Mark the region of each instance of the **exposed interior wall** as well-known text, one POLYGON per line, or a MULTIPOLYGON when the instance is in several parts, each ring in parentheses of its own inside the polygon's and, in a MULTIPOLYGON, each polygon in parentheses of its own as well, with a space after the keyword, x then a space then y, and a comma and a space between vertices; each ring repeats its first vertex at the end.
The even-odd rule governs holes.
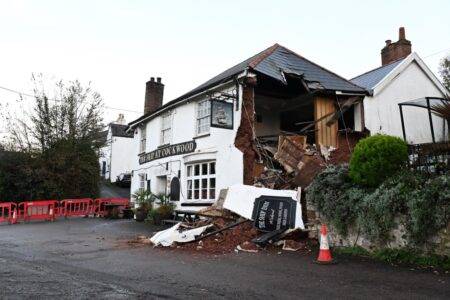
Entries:
POLYGON ((256 112, 255 125, 255 131, 257 136, 263 136, 280 135, 280 112, 277 110, 273 110, 268 107, 256 104, 255 107, 256 112))
MULTIPOLYGON (((324 118, 323 120, 316 123, 315 126, 316 131, 315 135, 315 139, 316 143, 325 146, 329 146, 338 147, 338 141, 337 137, 338 129, 338 122, 334 122, 332 125, 328 126, 327 124, 327 118, 324 118)), ((314 100, 314 116, 316 121, 323 117, 327 115, 336 111, 333 97, 323 96, 317 96, 314 100)))

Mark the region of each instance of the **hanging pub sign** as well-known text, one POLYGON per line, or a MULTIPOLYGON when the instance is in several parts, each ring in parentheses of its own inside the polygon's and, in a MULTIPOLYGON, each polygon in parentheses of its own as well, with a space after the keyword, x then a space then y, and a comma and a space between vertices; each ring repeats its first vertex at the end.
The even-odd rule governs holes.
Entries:
POLYGON ((295 218, 297 203, 294 199, 288 197, 270 196, 262 196, 255 199, 253 210, 252 218, 254 221, 254 226, 264 232, 269 232, 277 230, 285 230, 295 227, 295 218))
POLYGON ((211 102, 211 122, 210 126, 215 127, 229 129, 233 129, 233 103, 220 100, 213 99, 211 102))
POLYGON ((190 153, 195 151, 196 145, 195 141, 190 141, 181 143, 178 144, 170 145, 162 147, 150 152, 139 155, 139 164, 143 164, 155 160, 171 156, 185 154, 190 153))

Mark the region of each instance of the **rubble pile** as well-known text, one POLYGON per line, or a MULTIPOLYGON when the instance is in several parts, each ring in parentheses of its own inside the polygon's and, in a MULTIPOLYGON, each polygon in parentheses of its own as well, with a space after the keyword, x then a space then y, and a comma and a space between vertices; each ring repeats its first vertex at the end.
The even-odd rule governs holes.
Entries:
POLYGON ((255 253, 265 248, 275 247, 289 251, 309 250, 305 242, 305 235, 298 234, 304 227, 301 215, 301 205, 297 198, 299 191, 277 190, 241 185, 235 185, 226 190, 221 191, 218 201, 211 207, 195 212, 200 218, 192 222, 180 222, 170 228, 159 232, 149 239, 154 246, 169 247, 194 251, 198 251, 218 254, 239 251, 255 253))
POLYGON ((299 186, 305 188, 312 182, 313 178, 330 164, 335 164, 348 163, 353 149, 359 139, 363 138, 366 135, 355 133, 348 133, 342 132, 338 138, 339 148, 327 147, 322 145, 308 144, 306 136, 298 135, 280 135, 277 142, 272 139, 265 139, 259 138, 256 147, 259 159, 254 170, 254 185, 274 189, 291 189, 299 186))

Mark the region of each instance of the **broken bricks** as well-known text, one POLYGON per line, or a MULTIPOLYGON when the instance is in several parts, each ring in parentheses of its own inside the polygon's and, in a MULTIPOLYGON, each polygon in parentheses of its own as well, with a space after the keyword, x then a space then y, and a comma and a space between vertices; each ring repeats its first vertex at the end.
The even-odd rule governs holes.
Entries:
POLYGON ((284 190, 273 190, 265 188, 257 188, 252 186, 236 185, 229 188, 224 198, 219 205, 215 204, 212 209, 203 210, 199 212, 201 219, 193 223, 178 223, 170 228, 157 233, 150 239, 155 246, 171 247, 175 245, 179 248, 191 249, 195 251, 216 252, 229 252, 235 250, 249 252, 258 251, 259 245, 264 246, 277 240, 274 236, 279 236, 289 228, 304 228, 301 216, 301 208, 298 191, 284 190), (256 217, 258 224, 264 223, 268 226, 253 226, 256 217), (262 219, 261 215, 268 216, 262 219), (208 212, 214 212, 207 216, 208 212))

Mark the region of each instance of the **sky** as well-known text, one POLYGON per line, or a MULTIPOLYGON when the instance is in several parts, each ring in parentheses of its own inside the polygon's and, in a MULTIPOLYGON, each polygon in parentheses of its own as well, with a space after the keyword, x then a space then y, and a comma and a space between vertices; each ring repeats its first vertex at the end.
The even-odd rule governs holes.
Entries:
MULTIPOLYGON (((417 52, 437 75, 439 60, 450 53, 450 1, 317 1, 282 1, 247 0, 208 1, 204 0, 164 1, 98 1, 0 0, 0 86, 32 94, 31 73, 41 73, 50 80, 79 80, 85 84, 91 83, 92 87, 102 95, 106 106, 111 107, 105 110, 105 122, 113 121, 121 111, 111 108, 122 108, 128 123, 143 114, 145 83, 152 77, 161 77, 165 85, 164 102, 170 101, 237 63, 276 43, 286 47, 348 79, 381 65, 380 51, 387 39, 398 40, 398 27, 405 26, 407 39, 411 40, 413 51, 417 52)), ((0 104, 12 106, 19 96, 0 89, 0 104)), ((0 134, 7 129, 0 127, 0 134)), ((25 100, 32 103, 33 97, 25 100)))

